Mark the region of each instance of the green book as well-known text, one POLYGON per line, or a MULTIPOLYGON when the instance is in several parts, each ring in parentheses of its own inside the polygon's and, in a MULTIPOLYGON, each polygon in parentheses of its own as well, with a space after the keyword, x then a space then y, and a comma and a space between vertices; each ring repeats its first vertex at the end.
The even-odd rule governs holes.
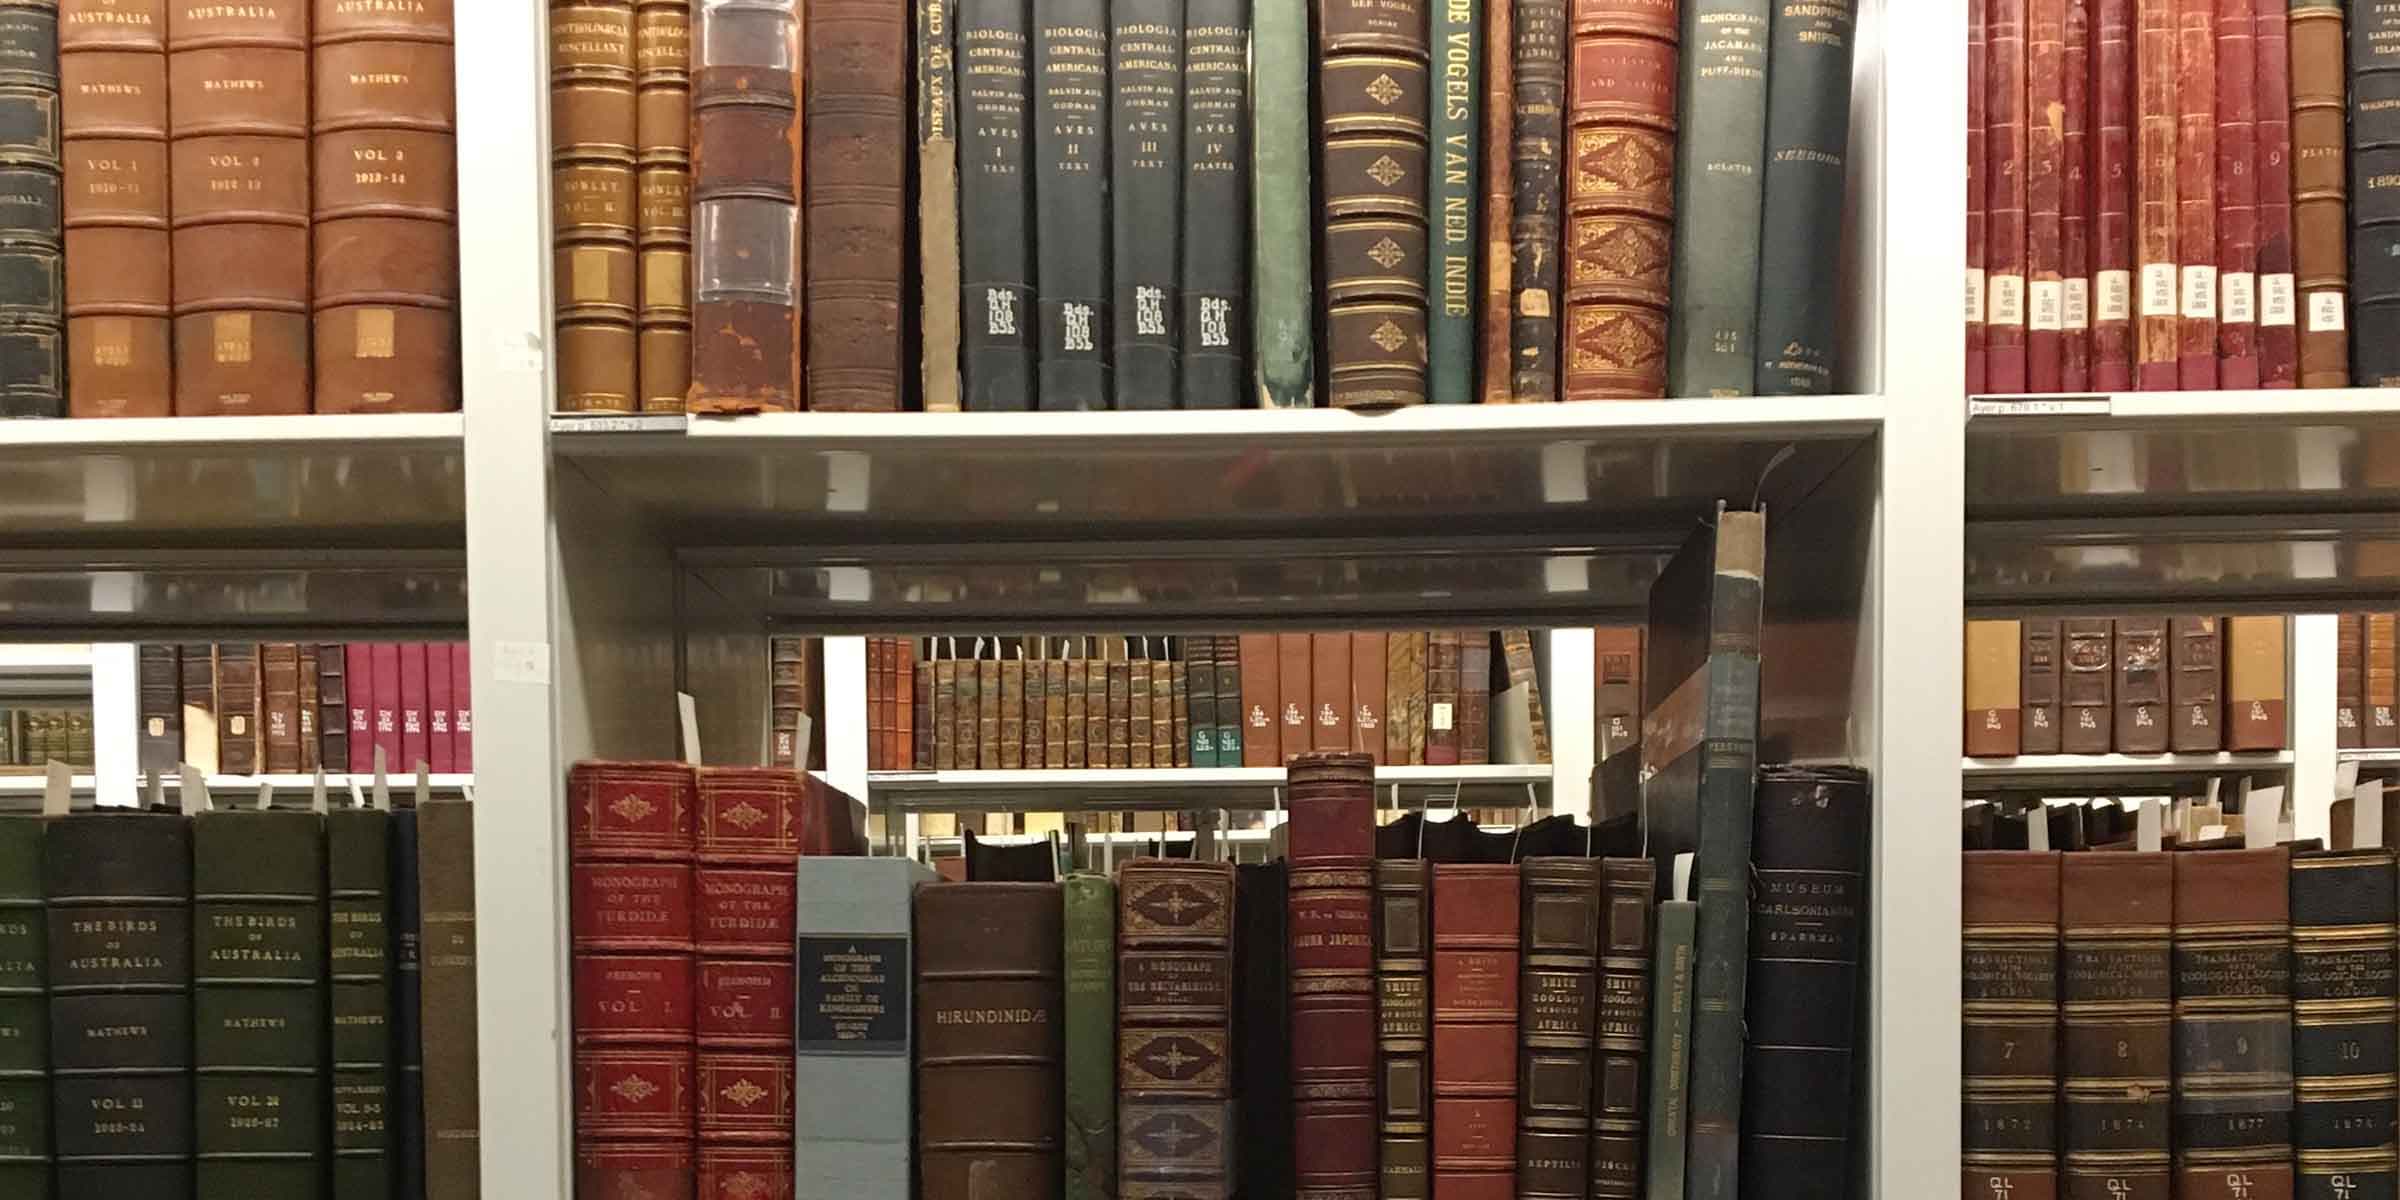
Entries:
POLYGON ((1429 172, 1428 214, 1432 217, 1428 288, 1428 401, 1435 403, 1472 403, 1478 349, 1476 263, 1478 248, 1479 159, 1476 145, 1481 121, 1482 7, 1468 0, 1435 0, 1430 18, 1438 91, 1430 108, 1430 132, 1434 169, 1429 172))
POLYGON ((1076 874, 1064 880, 1065 993, 1064 1040, 1066 1200, 1113 1200, 1117 1194, 1116 1083, 1115 887, 1110 878, 1076 874))
POLYGON ((1301 0, 1261 0, 1253 10, 1252 71, 1253 322, 1254 358, 1259 404, 1265 408, 1298 408, 1314 406, 1312 232, 1316 225, 1310 182, 1311 131, 1310 76, 1313 56, 1308 5, 1301 0))
POLYGON ((207 812, 193 819, 193 963, 197 1173, 196 1200, 326 1200, 326 1171, 326 880, 323 821, 314 812, 243 810, 207 812))
POLYGON ((1767 92, 1768 0, 1690 0, 1683 9, 1677 123, 1682 135, 1676 153, 1674 192, 1675 235, 1671 271, 1668 395, 1676 397, 1747 395, 1754 382, 1767 92))
POLYGON ((1771 73, 1762 209, 1765 223, 1760 246, 1756 387, 1758 395, 1826 394, 1834 390, 1836 306, 1826 296, 1838 273, 1844 203, 1851 71, 1856 13, 1850 0, 1779 6, 1771 24, 1771 73))
POLYGON ((45 927, 42 874, 44 821, 35 815, 0 815, 0 1197, 48 1197, 51 1183, 48 1066, 45 927))
POLYGON ((1679 1200, 1685 1192, 1685 1145, 1688 1092, 1694 943, 1698 905, 1686 899, 1659 903, 1654 948, 1647 1127, 1647 1196, 1679 1200))
POLYGON ((390 813, 364 808, 336 810, 326 817, 330 923, 328 945, 331 991, 332 1141, 335 1195, 342 1200, 390 1200, 394 1186, 393 1131, 390 1121, 396 1072, 392 1038, 393 964, 391 937, 390 813))

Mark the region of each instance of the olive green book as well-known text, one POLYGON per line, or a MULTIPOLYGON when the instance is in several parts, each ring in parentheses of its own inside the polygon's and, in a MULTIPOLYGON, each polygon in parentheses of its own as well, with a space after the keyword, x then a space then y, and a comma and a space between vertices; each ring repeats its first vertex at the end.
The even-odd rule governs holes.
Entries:
POLYGON ((1064 1062, 1065 1066, 1066 1200, 1113 1200, 1117 1194, 1115 1018, 1117 1002, 1115 980, 1115 886, 1109 878, 1093 875, 1073 875, 1064 880, 1065 988, 1064 1062))

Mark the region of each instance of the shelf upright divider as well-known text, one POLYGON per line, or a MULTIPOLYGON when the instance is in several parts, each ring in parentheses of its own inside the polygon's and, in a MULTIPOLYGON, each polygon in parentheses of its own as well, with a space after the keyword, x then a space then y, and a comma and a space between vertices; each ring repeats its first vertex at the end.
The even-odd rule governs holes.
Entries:
POLYGON ((2338 615, 2318 613, 2293 615, 2288 643, 2289 669, 2287 718, 2292 760, 2287 796, 2293 806, 2294 838, 2324 838, 2331 845, 2331 807, 2335 797, 2337 759, 2335 721, 2338 615))
POLYGON ((1552 755, 1551 810, 1554 814, 1572 814, 1590 821, 1597 814, 1598 798, 1592 792, 1592 770, 1596 762, 1597 748, 1593 743, 1595 712, 1594 628, 1587 626, 1555 628, 1547 631, 1548 670, 1541 696, 1547 710, 1549 738, 1552 755))
POLYGON ((94 796, 97 804, 130 807, 140 804, 138 662, 138 647, 131 643, 98 643, 91 646, 91 664, 94 796))

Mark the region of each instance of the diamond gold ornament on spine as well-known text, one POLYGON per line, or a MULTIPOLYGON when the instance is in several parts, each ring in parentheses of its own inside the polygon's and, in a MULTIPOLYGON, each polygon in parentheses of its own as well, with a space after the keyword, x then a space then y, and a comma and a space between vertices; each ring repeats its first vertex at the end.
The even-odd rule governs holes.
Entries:
POLYGON ((1422 403, 1426 397, 1426 310, 1429 272, 1427 217, 1428 68, 1423 0, 1362 4, 1333 0, 1320 9, 1319 35, 1322 129, 1320 172, 1324 195, 1325 279, 1322 303, 1327 330, 1329 394, 1336 407, 1389 407, 1422 403))
POLYGON ((1677 6, 1657 0, 1573 0, 1566 242, 1562 393, 1567 400, 1656 398, 1665 395, 1667 318, 1672 234, 1677 72, 1677 6))

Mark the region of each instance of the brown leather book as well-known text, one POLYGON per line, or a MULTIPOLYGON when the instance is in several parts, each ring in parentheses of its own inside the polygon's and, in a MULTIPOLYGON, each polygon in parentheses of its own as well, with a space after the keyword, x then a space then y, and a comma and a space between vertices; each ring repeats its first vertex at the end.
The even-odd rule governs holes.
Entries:
POLYGON ((2060 389, 2066 392, 2091 389, 2091 292, 2094 197, 2090 179, 2092 19, 2092 0, 2067 0, 2062 53, 2063 97, 2061 237, 2062 316, 2060 389))
POLYGON ((1232 1062, 1234 1057, 1232 940, 1235 876, 1233 863, 1137 859, 1121 867, 1118 880, 1117 1023, 1119 1177, 1127 1195, 1225 1195, 1231 1184, 1234 1147, 1232 1062))
POLYGON ((2057 618, 2030 618, 2022 620, 2020 715, 2018 723, 2018 754, 2055 754, 2061 752, 2061 683, 2060 624, 2057 618))
POLYGON ((1480 146, 1481 220, 1484 255, 1478 362, 1480 402, 1487 404, 1515 403, 1512 375, 1513 356, 1512 219, 1514 188, 1512 153, 1514 133, 1513 0, 1487 0, 1484 20, 1482 102, 1483 118, 1480 146))
POLYGON ((1324 208, 1324 317, 1330 403, 1337 408, 1379 408, 1424 403, 1426 394, 1427 246, 1428 29, 1423 0, 1387 0, 1378 4, 1336 3, 1321 7, 1319 28, 1320 175, 1324 208))
POLYGON ((1353 654, 1350 635, 1346 633, 1316 633, 1310 635, 1311 675, 1308 716, 1310 748, 1321 751, 1344 751, 1352 749, 1353 654))
POLYGON ((167 16, 175 363, 176 415, 256 415, 304 413, 310 411, 309 9, 297 2, 277 5, 177 3, 167 16))
POLYGON ((1462 650, 1459 630, 1432 630, 1428 635, 1426 676, 1427 734, 1423 761, 1429 765, 1456 765, 1460 763, 1461 671, 1462 650))
POLYGON ((2217 350, 2219 385, 2230 390, 2260 387, 2258 287, 2262 178, 2268 169, 2261 153, 2259 111, 2262 82, 2259 44, 2255 35, 2255 0, 2219 0, 2215 17, 2216 164, 2215 183, 2218 207, 2214 261, 2218 274, 2219 304, 2217 350))
POLYGON ((1515 1187, 1520 909, 1517 865, 1444 863, 1436 866, 1433 887, 1433 1110, 1432 1161, 1435 1195, 1511 1195, 1515 1187))
POLYGON ((180 699, 183 737, 181 760, 214 774, 219 769, 219 714, 217 697, 216 648, 212 643, 182 643, 179 652, 180 674, 180 699))
POLYGON ((2171 624, 2171 748, 2177 753, 2209 753, 2223 749, 2222 724, 2223 707, 2222 640, 2219 619, 2212 617, 2175 617, 2171 624))
POLYGON ((2092 40, 2090 86, 2092 239, 2091 386, 2100 391, 2125 391, 2133 387, 2135 238, 2133 224, 2135 186, 2134 153, 2134 0, 2095 0, 2091 7, 2092 40))
POLYGON ((2400 745, 2400 703, 2400 633, 2400 618, 2390 612, 2374 612, 2363 615, 2363 666, 2361 672, 2364 722, 2362 744, 2370 748, 2389 748, 2400 745))
POLYGON ((1562 383, 1564 399, 1639 399, 1665 395, 1665 349, 1675 156, 1678 32, 1675 7, 1642 0, 1576 0, 1571 5, 1569 149, 1562 383))
POLYGON ((914 900, 919 1195, 925 1200, 977 1200, 984 1196, 1056 1196, 1061 1188, 1063 967, 1062 894, 1057 883, 935 883, 919 887, 914 900))
MULTIPOLYGON (((1522 974, 1518 998, 1517 1077, 1524 1091, 1516 1110, 1516 1196, 1543 1199, 1585 1196, 1599 1166, 1590 1159, 1596 1142, 1593 1115, 1601 898, 1601 861, 1584 857, 1534 857, 1521 861, 1522 974)), ((1456 885, 1445 893, 1437 882, 1437 894, 1457 907, 1456 885)), ((1457 868, 1445 863, 1436 870, 1447 876, 1457 868)))
POLYGON ((807 408, 823 411, 899 411, 903 406, 902 278, 905 265, 907 164, 914 145, 907 119, 911 52, 908 6, 881 0, 812 0, 804 18, 808 172, 802 221, 806 234, 807 408))
POLYGON ((974 766, 980 770, 1000 769, 1000 716, 1002 700, 1002 673, 998 659, 978 657, 971 665, 974 673, 973 703, 961 709, 961 721, 971 721, 973 730, 974 766))
POLYGON ((226 774, 247 776, 259 773, 261 759, 259 646, 255 643, 221 643, 216 648, 216 703, 219 767, 226 774))
POLYGON ((1428 961, 1430 941, 1430 864, 1420 860, 1382 860, 1375 862, 1375 971, 1377 991, 1377 1077, 1379 1081, 1379 1195, 1387 1200, 1430 1200, 1429 1138, 1431 1123, 1430 1098, 1428 961))
POLYGON ((62 141, 69 415, 77 417, 158 417, 172 412, 171 283, 166 0, 62 0, 58 34, 62 141))
POLYGON ((1086 731, 1087 764, 1090 769, 1110 768, 1109 705, 1108 669, 1106 643, 1104 638, 1097 652, 1085 659, 1083 686, 1087 716, 1086 731))
POLYGON ((264 754, 263 769, 268 774, 296 774, 302 770, 299 721, 300 699, 298 646, 288 643, 270 643, 260 646, 264 754))
POLYGON ((1595 1200, 1637 1200, 1644 1195, 1644 1158, 1648 1095, 1654 910, 1657 887, 1655 863, 1647 859, 1612 857, 1601 860, 1600 930, 1598 982, 1598 1018, 1592 1097, 1591 1197, 1595 1200))
MULTIPOLYGON (((1041 769, 1047 766, 1064 766, 1063 762, 1053 764, 1046 761, 1046 727, 1051 719, 1051 707, 1046 663, 1041 658, 1028 658, 1024 670, 1022 765, 1028 769, 1041 769)), ((1038 645, 1024 652, 1030 655, 1044 648, 1038 645)))
MULTIPOLYGON (((1294 1200, 1345 1200, 1374 1193, 1378 1179, 1376 1057, 1376 988, 1373 951, 1373 763, 1364 755, 1346 752, 1306 754, 1289 764, 1288 893, 1290 1070, 1287 1082, 1294 1102, 1294 1200)), ((1502 1056, 1513 1070, 1513 1029, 1502 1056)))
POLYGON ((911 768, 921 771, 933 770, 933 739, 935 732, 933 709, 934 663, 930 661, 918 661, 913 666, 912 700, 908 710, 910 724, 911 768))
POLYGON ((441 412, 460 407, 452 0, 398 6, 315 0, 313 75, 314 406, 318 412, 441 412))
POLYGON ((2061 855, 2054 852, 1980 851, 1966 853, 1962 865, 1962 1197, 1973 1199, 2057 1200, 2059 1196, 2059 1048, 2061 855))
POLYGON ((2178 270, 2177 71, 2177 0, 2135 0, 2135 141, 2136 329, 2136 386, 2145 391, 2175 390, 2179 386, 2178 329, 2181 296, 2178 270))
POLYGON ((1986 145, 1989 158, 1985 254, 1988 271, 1989 300, 1986 314, 1987 386, 1996 395, 2027 391, 2027 335, 2026 324, 2028 128, 2026 104, 2028 67, 2027 46, 2028 0, 1991 0, 1987 6, 1986 145))
MULTIPOLYGON (((2062 1019, 2059 1051, 2064 1193, 2071 1200, 2093 1200, 2120 1195, 2132 1200, 2165 1200, 2175 1194, 2170 1184, 2173 989, 2169 940, 2175 922, 2176 876, 2194 857, 2159 853, 2121 852, 2064 855, 2058 892, 2062 947, 2056 974, 2062 1019)), ((2043 1049, 2038 1030, 2027 1030, 2021 1081, 2031 1091, 2043 1049)), ((2019 893, 2028 908, 2039 898, 2019 893)))
POLYGON ((1020 769, 1024 766, 1023 753, 1025 730, 1025 662, 1020 658, 1009 658, 999 663, 998 726, 998 766, 1002 769, 1020 769))
POLYGON ((954 672, 951 689, 952 699, 949 706, 952 723, 952 767, 961 771, 979 768, 980 684, 979 664, 973 659, 954 660, 954 672))
POLYGON ((2279 750, 2288 745, 2286 650, 2287 618, 2280 616, 2226 618, 2224 623, 2226 718, 2225 749, 2234 751, 2279 750))
POLYGON ((1601 762, 1624 750, 1638 746, 1643 715, 1640 678, 1642 630, 1640 626, 1600 626, 1594 632, 1597 695, 1595 749, 1601 762))
POLYGON ((2216 141, 2217 135, 2216 0, 2177 0, 2176 63, 2177 124, 2176 131, 2176 242, 2181 278, 2178 327, 2179 383, 2182 390, 2208 390, 2217 387, 2217 236, 2216 141))
MULTIPOLYGON (((1135 768, 1147 768, 1154 765, 1153 713, 1149 702, 1154 664, 1148 659, 1146 646, 1127 661, 1126 701, 1128 761, 1125 765, 1135 768)), ((1114 683, 1112 678, 1112 703, 1114 683)))
POLYGON ((893 770, 908 770, 912 765, 916 726, 915 679, 917 671, 917 644, 914 638, 896 639, 896 659, 894 689, 893 770))
POLYGON ((1163 641, 1156 651, 1161 656, 1152 660, 1148 698, 1151 736, 1150 741, 1152 766, 1162 768, 1188 766, 1188 732, 1178 720, 1182 688, 1178 682, 1181 664, 1168 659, 1163 641), (1179 747, 1185 752, 1179 762, 1177 751, 1179 747))
POLYGON ((2112 642, 2113 623, 2106 618, 2069 618, 2064 623, 2065 650, 2062 683, 2063 714, 2060 749, 2067 754, 2106 754, 2114 748, 2112 691, 2116 658, 2112 642))
POLYGON ((2338 0, 2310 0, 2291 4, 2288 14, 2292 150, 2291 171, 2296 285, 2299 295, 2299 384, 2306 388, 2346 387, 2351 380, 2347 324, 2348 236, 2345 6, 2338 0))
MULTIPOLYGON (((800 305, 804 288, 801 228, 803 116, 800 0, 778 0, 764 7, 706 3, 695 9, 693 76, 693 379, 687 405, 694 412, 798 411, 804 407, 800 305)), ((901 134, 893 133, 890 153, 901 153, 901 134)))
POLYGON ((1490 747, 1492 631, 1480 629, 1460 630, 1461 653, 1459 659, 1459 764, 1481 765, 1490 762, 1490 747))
POLYGON ((2012 620, 1971 620, 1965 623, 1966 651, 1964 671, 1966 714, 1964 753, 1971 757, 2012 757, 2022 752, 2020 739, 2022 692, 2021 664, 2022 634, 2019 622, 2012 620))
POLYGON ((1063 765, 1071 769, 1082 769, 1089 765, 1089 727, 1087 685, 1088 665, 1078 649, 1064 663, 1060 678, 1055 685, 1056 693, 1063 696, 1063 765))
POLYGON ((2167 620, 2159 617, 2127 617, 2115 621, 2115 747, 2119 752, 2137 754, 2164 753, 2171 743, 2168 728, 2169 674, 2167 620))
POLYGON ((2176 1195, 2182 1200, 2277 1200, 2294 1195, 2292 1126, 2283 1115, 2293 1089, 2293 1037, 2289 891, 2290 851, 2282 846, 2177 854, 2174 885, 2176 1195))
POLYGON ((2335 679, 2335 732, 2337 749, 2363 748, 2364 744, 2365 645, 2365 613, 2345 613, 2337 616, 2337 631, 2335 679))
POLYGON ((1532 635, 1529 629, 1518 628, 1501 630, 1499 636, 1508 690, 1521 690, 1525 693, 1530 736, 1535 763, 1549 763, 1552 757, 1532 635))
POLYGON ((1387 667, 1385 681, 1385 749, 1381 764, 1408 765, 1421 762, 1426 639, 1422 631, 1394 632, 1387 636, 1387 667))
POLYGON ((479 1200, 481 1168, 477 1033, 477 961, 473 803, 465 800, 432 800, 418 807, 422 1041, 425 1196, 454 1200, 479 1200))
POLYGON ((1132 664, 1127 656, 1130 652, 1123 638, 1116 638, 1104 672, 1106 726, 1105 731, 1106 767, 1125 770, 1132 766, 1132 711, 1131 696, 1132 664))
POLYGON ((635 22, 638 305, 637 312, 638 409, 645 412, 683 411, 691 376, 691 5, 689 0, 637 0, 635 22))
POLYGON ((1273 767, 1282 765, 1283 759, 1280 743, 1280 715, 1279 658, 1276 635, 1269 633, 1244 633, 1236 636, 1241 719, 1242 767, 1273 767))
POLYGON ((1354 633, 1349 635, 1351 667, 1349 719, 1351 742, 1346 748, 1368 754, 1378 765, 1387 761, 1386 709, 1389 635, 1381 633, 1354 633))
POLYGON ((1278 706, 1282 761, 1288 763, 1291 758, 1312 749, 1312 692, 1314 679, 1311 635, 1304 633, 1276 633, 1278 706))
POLYGON ((638 401, 636 318, 639 286, 635 160, 638 131, 633 0, 588 0, 552 5, 550 16, 553 225, 559 407, 564 411, 635 411, 638 401))

